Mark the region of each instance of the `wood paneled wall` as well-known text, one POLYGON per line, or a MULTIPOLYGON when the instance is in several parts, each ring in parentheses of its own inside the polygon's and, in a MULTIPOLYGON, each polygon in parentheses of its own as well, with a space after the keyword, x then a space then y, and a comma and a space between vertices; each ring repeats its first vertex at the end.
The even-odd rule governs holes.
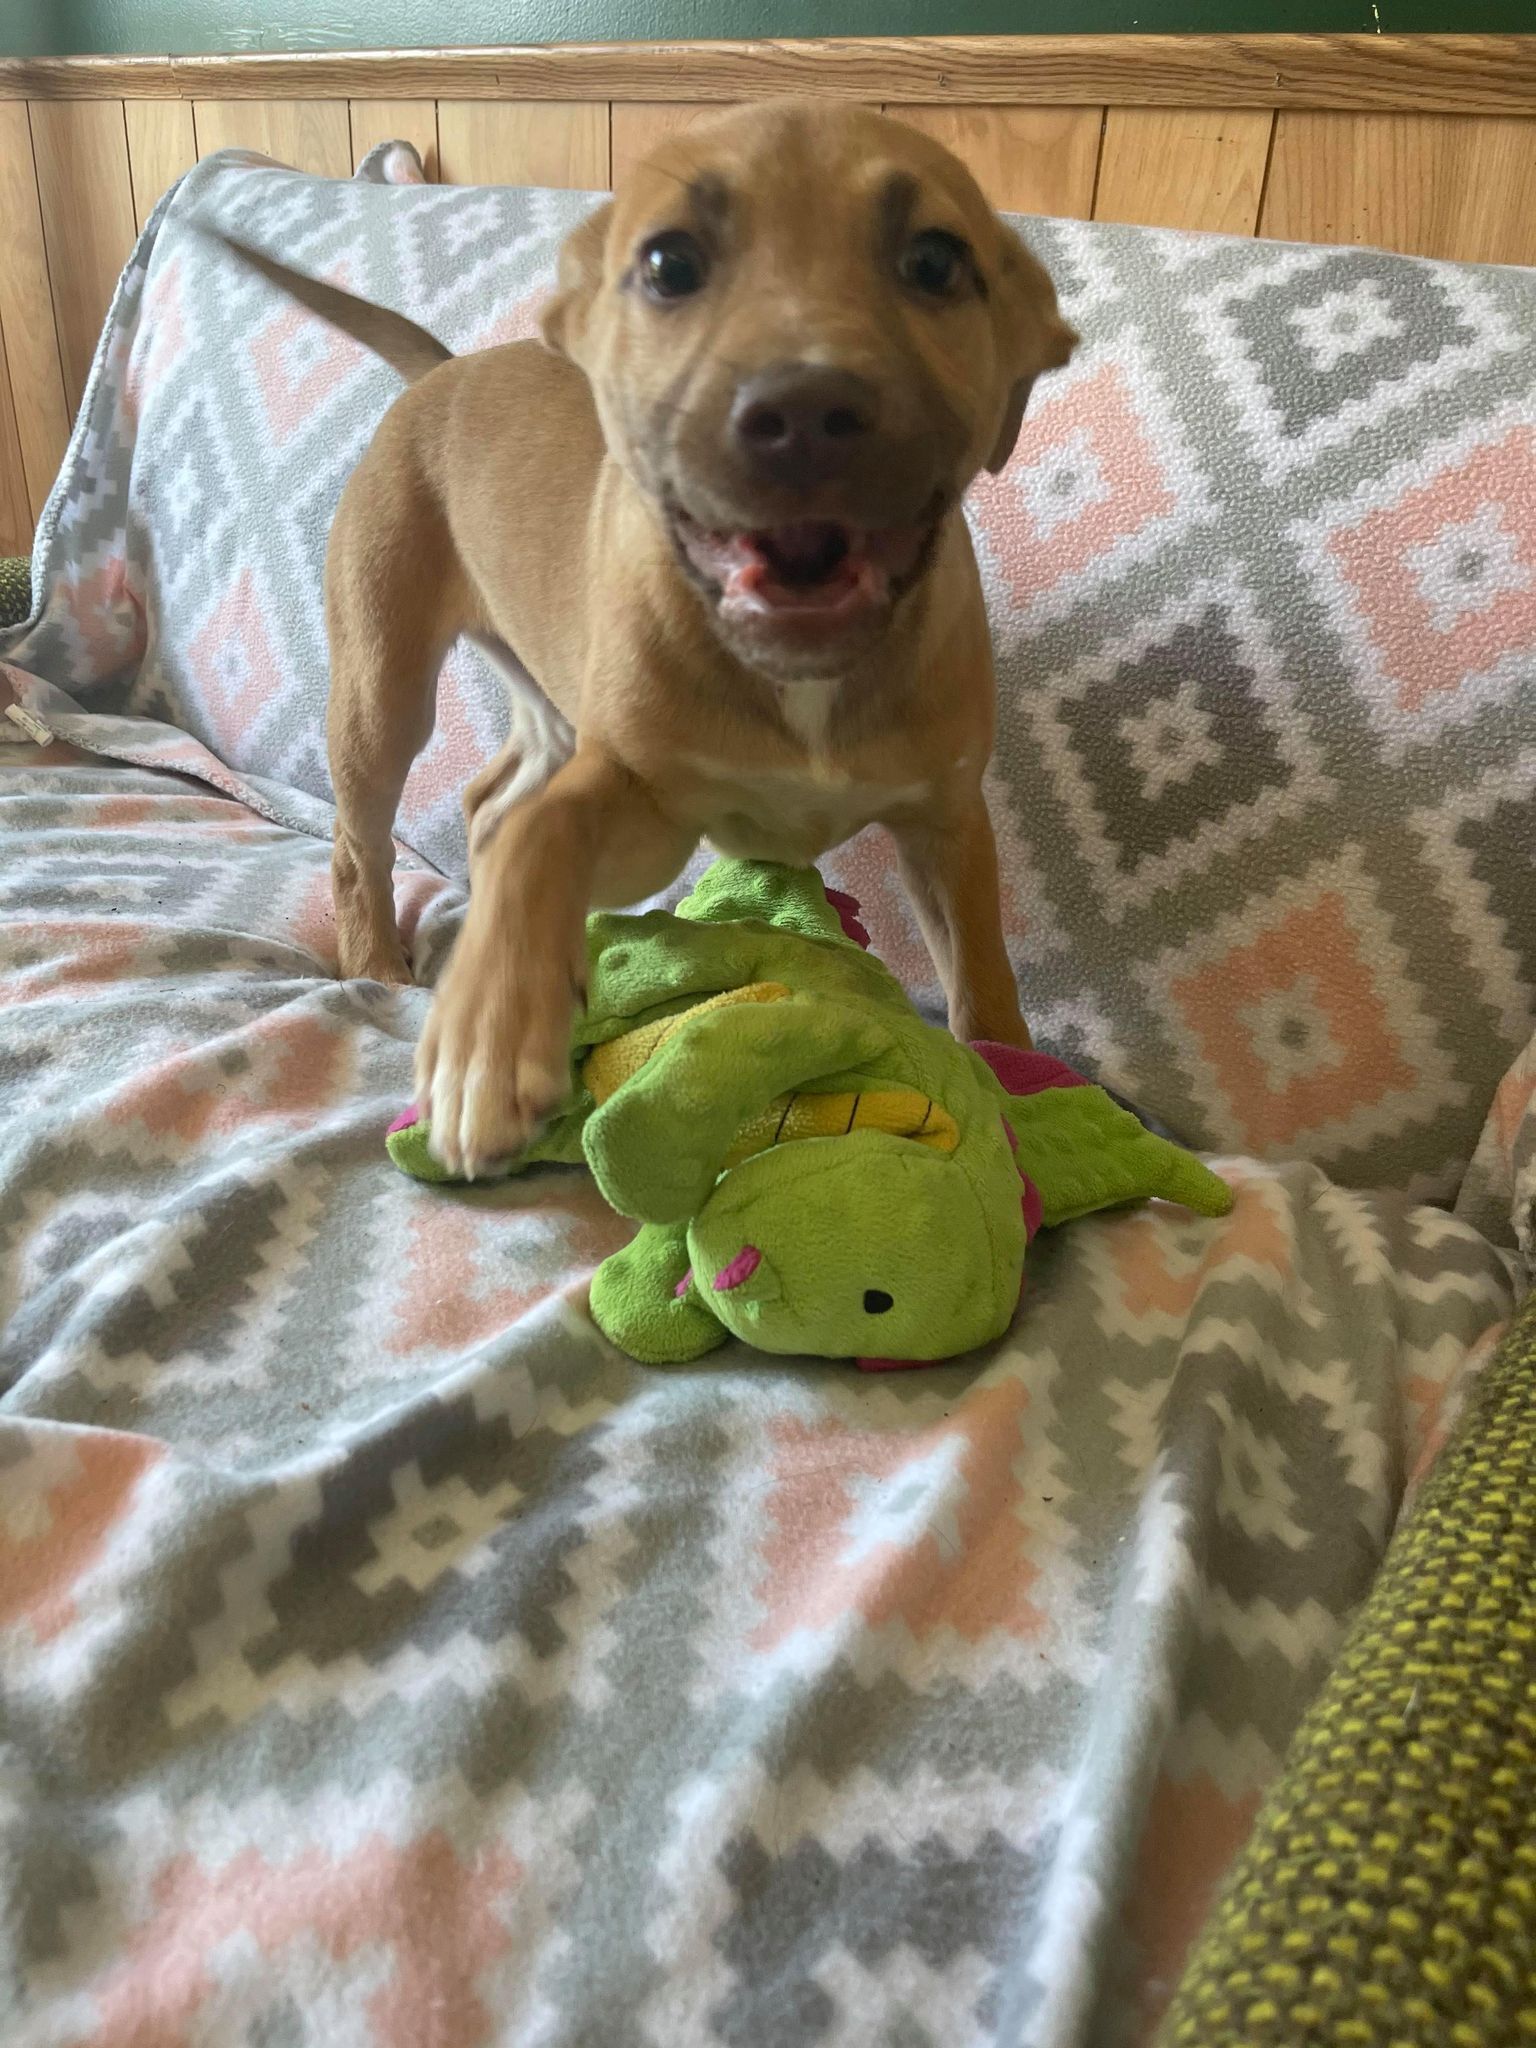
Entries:
MULTIPOLYGON (((0 553, 25 550, 61 456, 119 269, 158 195, 207 151, 240 144, 329 177, 346 177, 376 141, 402 135, 417 145, 432 177, 460 183, 527 183, 603 189, 661 134, 687 124, 720 100, 494 99, 478 89, 472 98, 0 97, 0 553)), ((1536 265, 1536 118, 1517 114, 1118 104, 925 103, 904 95, 889 111, 938 137, 969 163, 992 200, 1004 209, 1323 242, 1367 242, 1410 253, 1536 265)))

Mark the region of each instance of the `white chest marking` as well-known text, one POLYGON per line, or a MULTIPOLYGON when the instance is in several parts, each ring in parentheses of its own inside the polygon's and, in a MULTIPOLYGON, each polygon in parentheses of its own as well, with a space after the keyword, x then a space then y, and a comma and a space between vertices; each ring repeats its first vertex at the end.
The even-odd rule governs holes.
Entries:
POLYGON ((839 687, 837 681, 812 681, 782 684, 778 692, 781 715, 789 729, 805 748, 810 758, 812 775, 819 780, 828 772, 826 761, 831 712, 839 687))
POLYGON ((740 858, 778 860, 793 864, 808 863, 875 821, 920 804, 929 792, 926 782, 892 785, 856 780, 824 764, 819 776, 814 768, 751 770, 693 756, 685 764, 705 781, 697 827, 720 851, 740 858))

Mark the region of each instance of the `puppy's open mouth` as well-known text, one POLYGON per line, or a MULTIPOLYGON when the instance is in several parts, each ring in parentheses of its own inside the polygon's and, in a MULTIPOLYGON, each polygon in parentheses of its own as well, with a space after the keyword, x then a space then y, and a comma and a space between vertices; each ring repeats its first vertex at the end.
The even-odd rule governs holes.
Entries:
POLYGON ((835 626, 852 622, 889 606, 920 574, 936 528, 936 516, 905 526, 862 528, 834 521, 808 520, 760 528, 709 529, 675 506, 669 514, 677 545, 696 576, 714 594, 721 617, 731 621, 835 626))

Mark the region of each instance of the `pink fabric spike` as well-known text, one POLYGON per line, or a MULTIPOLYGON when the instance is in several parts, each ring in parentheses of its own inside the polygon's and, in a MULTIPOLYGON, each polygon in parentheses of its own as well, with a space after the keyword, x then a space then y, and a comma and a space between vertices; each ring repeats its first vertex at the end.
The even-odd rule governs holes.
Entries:
POLYGON ((761 1263, 763 1254, 754 1246, 747 1245, 723 1268, 714 1276, 713 1285, 714 1291, 727 1291, 743 1284, 753 1275, 761 1263))
POLYGON ((1088 1085, 1082 1076, 1052 1056, 1038 1051, 1027 1051, 990 1041, 971 1041, 971 1047, 989 1066, 1008 1094, 1023 1098, 1048 1089, 1088 1085))
POLYGON ((858 900, 847 892, 824 886, 827 900, 837 913, 845 936, 867 951, 871 946, 870 934, 859 918, 860 906, 858 900))
POLYGON ((388 1128, 389 1135, 408 1128, 419 1122, 420 1114, 418 1107, 413 1104, 406 1109, 388 1128))
POLYGON ((674 1297, 679 1300, 686 1296, 693 1282, 693 1275, 691 1267, 684 1275, 674 1289, 674 1297))
POLYGON ((1040 1228, 1043 1220, 1043 1203, 1039 1190, 1028 1176, 1021 1171, 1021 1180, 1023 1185, 1022 1206, 1027 1238, 1031 1241, 1040 1228))
POLYGON ((869 1356, 860 1356, 855 1362, 861 1372, 888 1372, 914 1370, 946 1362, 933 1360, 908 1360, 869 1356))

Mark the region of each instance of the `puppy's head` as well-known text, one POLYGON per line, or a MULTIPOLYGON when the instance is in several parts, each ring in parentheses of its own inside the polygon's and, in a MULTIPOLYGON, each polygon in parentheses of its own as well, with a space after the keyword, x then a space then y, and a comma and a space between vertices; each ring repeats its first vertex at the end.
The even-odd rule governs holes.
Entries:
POLYGON ((1000 468, 1010 454, 1034 377, 1067 361, 1076 338, 1060 316, 1049 276, 987 206, 968 171, 938 144, 892 119, 831 103, 783 102, 725 112, 662 144, 566 245, 558 288, 544 315, 544 338, 588 374, 609 448, 652 500, 722 639, 752 665, 783 676, 833 671, 874 639, 924 572, 939 522, 981 467, 1000 468))

